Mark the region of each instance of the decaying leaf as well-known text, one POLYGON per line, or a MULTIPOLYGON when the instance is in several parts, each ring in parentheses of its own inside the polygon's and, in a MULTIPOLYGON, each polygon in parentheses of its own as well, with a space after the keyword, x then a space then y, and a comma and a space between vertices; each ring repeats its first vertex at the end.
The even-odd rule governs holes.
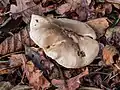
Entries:
MULTIPOLYGON (((14 54, 9 57, 10 61, 9 59, 10 65, 11 66, 17 66, 22 65, 23 61, 24 60, 22 59, 27 60, 23 58, 25 58, 25 55, 23 54, 14 54)), ((26 61, 25 60, 25 62, 26 62, 26 61)))
MULTIPOLYGON (((99 50, 99 47, 97 41, 88 37, 82 37, 78 35, 77 36, 71 33, 71 37, 68 36, 69 33, 64 33, 64 31, 59 25, 52 23, 47 19, 43 17, 36 15, 32 15, 30 26, 30 36, 33 41, 41 48, 45 51, 46 55, 50 57, 55 60, 61 65, 68 68, 79 68, 90 64, 94 59, 97 55, 99 50), (80 44, 81 41, 84 44, 80 44), (87 44, 87 46, 86 48, 85 44, 87 44), (91 51, 90 47, 91 49, 92 47, 92 53, 91 51), (88 50, 86 49, 87 48, 88 48, 88 50), (90 48, 90 52, 89 50, 90 48), (80 38, 82 39, 79 39, 80 38), (88 54, 89 52, 89 55, 88 54), (89 57, 89 60, 88 58, 89 57)), ((87 33, 92 31, 88 29, 85 29, 83 30, 87 32, 82 32, 83 29, 79 29, 79 28, 75 31, 79 30, 82 34, 88 36, 92 36, 87 33)), ((69 26, 64 26, 69 28, 71 27, 69 26)), ((95 38, 95 34, 93 34, 94 39, 95 38)), ((73 28, 73 29, 75 28, 73 24, 73 28)), ((84 26, 88 27, 86 25, 84 26)), ((72 24, 68 24, 71 25, 72 25, 72 24)), ((81 26, 82 28, 82 24, 81 26)))
POLYGON ((40 90, 47 89, 50 85, 50 84, 47 80, 43 75, 43 73, 39 70, 35 68, 34 64, 30 61, 28 63, 27 61, 26 67, 24 69, 26 73, 26 75, 29 81, 29 84, 35 88, 36 90, 40 90))
MULTIPOLYGON (((17 4, 18 11, 17 11, 15 15, 17 14, 20 15, 18 14, 22 15, 23 19, 24 22, 29 23, 30 21, 31 15, 34 14, 42 15, 44 12, 48 12, 54 9, 56 7, 44 7, 46 8, 42 7, 41 3, 40 3, 36 5, 35 2, 37 0, 16 0, 17 4)), ((39 2, 39 1, 38 0, 38 2, 39 2)))
POLYGON ((11 37, 5 38, 7 39, 3 41, 0 45, 0 55, 4 55, 10 53, 18 51, 23 49, 24 46, 22 45, 25 44, 29 46, 30 46, 34 45, 33 41, 30 39, 29 35, 29 31, 27 27, 25 28, 18 33, 11 37))
POLYGON ((20 15, 24 16, 23 17, 23 21, 26 21, 24 22, 29 23, 30 19, 30 17, 32 13, 41 14, 42 9, 41 11, 42 7, 40 5, 38 6, 32 1, 34 0, 16 0, 17 6, 14 5, 14 8, 12 5, 11 11, 15 10, 14 11, 13 16, 16 18, 20 15), (17 8, 17 12, 16 10, 17 8))
POLYGON ((88 74, 88 69, 85 70, 85 71, 74 77, 67 80, 67 84, 66 82, 67 86, 66 84, 67 87, 65 87, 65 85, 64 80, 58 80, 54 79, 52 80, 52 84, 56 86, 57 88, 58 86, 58 90, 75 90, 79 87, 80 83, 80 78, 81 78, 88 74))
POLYGON ((0 83, 0 90, 10 90, 12 86, 10 82, 7 82, 3 81, 1 82, 0 83))
POLYGON ((106 0, 107 2, 120 4, 120 0, 106 0))
POLYGON ((114 46, 118 49, 119 52, 120 48, 120 26, 114 26, 116 27, 112 28, 107 29, 107 30, 105 35, 108 43, 114 46))
MULTIPOLYGON (((4 22, 5 18, 6 17, 2 17, 0 16, 0 24, 2 24, 4 22)), ((4 8, 0 8, 0 14, 4 11, 4 8)))
POLYGON ((116 33, 120 33, 120 26, 115 26, 115 27, 107 29, 106 34, 105 35, 107 39, 110 38, 112 38, 112 36, 116 31, 116 33))
POLYGON ((25 85, 18 85, 14 87, 10 90, 31 90, 32 88, 32 87, 25 85))
POLYGON ((56 11, 60 14, 64 14, 66 12, 70 11, 71 7, 72 6, 68 3, 64 3, 66 4, 62 4, 62 5, 58 7, 56 11))
POLYGON ((120 4, 113 4, 115 8, 120 9, 120 4))
POLYGON ((60 14, 64 14, 69 17, 71 17, 78 20, 83 21, 87 20, 87 17, 89 13, 89 9, 88 6, 91 2, 91 0, 66 0, 66 2, 67 3, 63 4, 57 8, 56 12, 60 14), (73 15, 67 14, 68 13, 72 13, 73 11, 73 15))
POLYGON ((5 69, 0 69, 0 75, 7 74, 12 70, 8 69, 3 68, 5 69))
POLYGON ((82 1, 83 0, 67 0, 65 1, 71 5, 71 10, 74 10, 81 5, 82 1))
POLYGON ((9 4, 9 0, 1 0, 0 2, 4 7, 8 6, 6 5, 9 4))
POLYGON ((103 90, 98 88, 92 87, 82 87, 78 90, 103 90))
POLYGON ((112 9, 112 4, 108 3, 103 3, 105 4, 98 4, 98 5, 95 10, 96 15, 99 17, 104 16, 111 13, 113 8, 112 9))
POLYGON ((109 24, 107 20, 107 18, 96 18, 98 19, 94 19, 87 22, 88 26, 89 25, 94 29, 98 36, 99 37, 103 36, 105 34, 106 30, 109 26, 109 24))
POLYGON ((88 5, 90 5, 91 1, 92 0, 87 0, 88 5))
POLYGON ((106 45, 103 49, 103 60, 104 60, 106 65, 113 65, 111 64, 116 63, 116 60, 114 60, 115 56, 120 54, 118 52, 117 50, 114 46, 106 45))

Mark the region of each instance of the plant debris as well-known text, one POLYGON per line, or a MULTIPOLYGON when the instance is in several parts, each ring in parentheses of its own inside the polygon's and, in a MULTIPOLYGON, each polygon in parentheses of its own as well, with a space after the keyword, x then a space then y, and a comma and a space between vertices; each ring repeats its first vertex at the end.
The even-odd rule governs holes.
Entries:
POLYGON ((119 90, 120 88, 120 0, 1 0, 0 3, 0 90, 119 90), (41 34, 34 29, 30 27, 31 21, 33 15, 41 17, 40 20, 35 20, 31 25, 36 25, 39 23, 38 27, 41 34), (54 52, 59 51, 57 54, 54 52), (33 33, 36 31, 36 34, 33 33), (34 38, 37 40, 36 42, 34 38), (74 58, 79 57, 76 59, 74 58), (30 31, 33 30, 33 32, 30 31))

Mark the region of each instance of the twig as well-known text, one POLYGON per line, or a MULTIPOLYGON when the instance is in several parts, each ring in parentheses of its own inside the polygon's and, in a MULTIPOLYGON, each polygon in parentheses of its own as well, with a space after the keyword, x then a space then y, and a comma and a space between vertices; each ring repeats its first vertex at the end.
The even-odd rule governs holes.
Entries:
POLYGON ((9 67, 1 69, 0 68, 0 72, 4 70, 16 68, 20 67, 22 64, 19 65, 10 67, 9 67))
POLYGON ((116 64, 114 64, 115 67, 119 70, 120 70, 120 67, 116 64))
POLYGON ((112 79, 118 75, 120 73, 118 73, 113 76, 109 78, 112 79))
POLYGON ((87 75, 98 74, 108 75, 108 73, 100 72, 91 72, 87 75))
POLYGON ((8 12, 2 13, 0 13, 0 17, 4 16, 11 13, 10 12, 9 10, 8 12))
POLYGON ((0 59, 4 58, 11 55, 12 54, 23 53, 25 52, 23 51, 17 51, 19 52, 14 52, 1 56, 0 59))

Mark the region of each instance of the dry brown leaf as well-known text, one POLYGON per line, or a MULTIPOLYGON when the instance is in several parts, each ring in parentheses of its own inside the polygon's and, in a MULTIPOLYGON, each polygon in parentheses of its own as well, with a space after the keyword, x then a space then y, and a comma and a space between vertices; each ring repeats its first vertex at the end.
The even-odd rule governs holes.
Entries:
POLYGON ((27 60, 24 54, 21 56, 21 54, 18 54, 18 56, 16 55, 14 55, 14 57, 16 60, 20 60, 20 58, 23 64, 23 67, 22 67, 24 71, 23 75, 23 77, 25 73, 26 75, 26 76, 29 81, 30 86, 34 87, 35 89, 36 90, 40 90, 47 89, 48 88, 50 84, 47 80, 43 75, 42 71, 41 71, 35 67, 33 63, 30 61, 29 61, 26 63, 27 60))
POLYGON ((30 46, 34 45, 33 41, 30 39, 29 35, 29 31, 27 27, 25 28, 18 33, 17 32, 14 36, 6 38, 0 45, 0 55, 3 55, 14 52, 21 50, 24 48, 23 44, 25 44, 29 46, 30 46))
POLYGON ((106 4, 98 4, 98 5, 95 9, 95 13, 98 17, 102 17, 106 15, 106 14, 110 14, 112 11, 112 4, 108 3, 104 3, 106 4))
POLYGON ((14 15, 14 14, 12 15, 16 16, 18 14, 19 16, 19 14, 23 16, 23 21, 25 21, 27 23, 31 22, 30 21, 31 15, 33 14, 42 15, 44 12, 48 12, 56 8, 53 6, 49 6, 44 8, 44 6, 43 8, 40 2, 37 6, 34 2, 36 1, 34 0, 16 0, 17 4, 18 11, 15 13, 18 13, 14 15))
POLYGON ((66 12, 70 11, 71 7, 72 6, 68 3, 64 3, 66 4, 62 4, 62 5, 58 7, 56 11, 60 14, 64 14, 66 12))
POLYGON ((74 10, 81 5, 82 1, 83 0, 67 0, 65 1, 71 5, 71 10, 74 10))
POLYGON ((120 4, 113 4, 115 8, 120 9, 120 4))
POLYGON ((116 63, 114 59, 113 61, 113 57, 118 54, 118 52, 114 46, 106 45, 103 49, 103 54, 102 52, 103 58, 103 59, 106 65, 113 65, 111 64, 116 63))
POLYGON ((30 61, 28 63, 27 61, 26 67, 24 69, 26 73, 26 75, 29 81, 29 84, 35 88, 37 90, 43 90, 47 89, 50 85, 50 84, 45 77, 44 77, 42 72, 36 68, 35 68, 34 64, 30 61))
POLYGON ((11 90, 31 90, 32 88, 32 87, 25 85, 16 85, 18 86, 14 86, 11 90))
POLYGON ((9 0, 0 0, 0 3, 5 7, 9 4, 9 0))
POLYGON ((82 87, 78 90, 103 90, 98 88, 92 87, 82 87))
POLYGON ((116 26, 112 28, 108 28, 105 35, 107 39, 110 38, 112 38, 113 34, 114 33, 118 33, 119 35, 120 31, 120 26, 116 26))
POLYGON ((99 37, 103 36, 105 34, 106 30, 109 26, 109 24, 107 20, 107 18, 96 18, 98 19, 94 19, 87 22, 88 26, 89 25, 94 29, 98 36, 99 37))
POLYGON ((0 69, 0 75, 7 74, 12 70, 9 69, 0 69))
MULTIPOLYGON (((0 17, 0 23, 1 25, 4 21, 5 17, 0 17)), ((0 8, 0 14, 2 14, 4 10, 4 8, 0 8)))
POLYGON ((12 86, 10 82, 9 82, 4 81, 0 82, 0 90, 10 90, 12 86))
POLYGON ((80 7, 76 9, 76 12, 78 16, 78 19, 76 20, 82 21, 86 21, 87 19, 89 10, 84 7, 80 7))
POLYGON ((87 0, 88 5, 90 5, 91 1, 92 0, 87 0))
POLYGON ((9 57, 10 61, 9 59, 10 63, 10 66, 17 66, 22 65, 23 61, 23 59, 26 63, 26 59, 25 58, 24 60, 25 56, 24 54, 14 54, 9 57))
POLYGON ((120 0, 106 0, 107 2, 120 4, 120 0))
POLYGON ((52 84, 56 86, 57 88, 58 86, 58 90, 76 90, 80 85, 80 78, 81 78, 88 74, 88 67, 85 71, 74 77, 69 79, 68 81, 67 79, 67 86, 69 87, 65 87, 65 85, 64 80, 58 80, 54 79, 52 80, 52 84))
MULTIPOLYGON (((18 11, 16 11, 16 13, 21 14, 23 17, 23 21, 26 21, 24 22, 29 23, 31 15, 32 14, 34 13, 37 14, 41 15, 42 8, 41 5, 37 5, 32 1, 34 0, 16 0, 17 4, 18 11)), ((14 15, 17 16, 17 14, 14 15)), ((13 9, 14 9, 14 8, 13 7, 13 9)))

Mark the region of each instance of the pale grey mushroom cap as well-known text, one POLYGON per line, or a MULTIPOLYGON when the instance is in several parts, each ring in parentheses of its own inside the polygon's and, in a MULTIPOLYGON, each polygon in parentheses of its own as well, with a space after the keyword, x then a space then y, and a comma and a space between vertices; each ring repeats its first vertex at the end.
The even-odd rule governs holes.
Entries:
MULTIPOLYGON (((53 23, 47 19, 41 16, 37 15, 32 15, 30 25, 30 36, 33 41, 34 41, 41 49, 42 47, 46 54, 47 55, 53 59, 57 61, 56 62, 63 66, 67 68, 78 68, 83 67, 90 64, 94 59, 97 55, 99 50, 98 42, 95 40, 88 37, 86 36, 88 35, 94 38, 95 38, 95 33, 87 28, 87 32, 86 33, 81 31, 79 32, 78 33, 84 35, 83 37, 79 36, 77 37, 75 36, 77 43, 72 39, 71 38, 66 36, 63 33, 62 35, 61 27, 57 27, 56 24, 53 23), (80 53, 80 55, 77 53, 81 51, 83 51, 85 54, 84 58, 80 53), (92 34, 87 33, 89 32, 92 32, 92 34), (49 46, 49 48, 46 47, 49 46)), ((72 29, 76 28, 74 26, 75 24, 72 25, 72 23, 76 20, 69 24, 74 27, 72 29)), ((84 31, 86 30, 84 27, 84 31)), ((80 27, 75 26, 78 28, 80 27)), ((63 26, 66 27, 68 26, 63 26)), ((82 23, 81 25, 83 25, 82 23)), ((77 33, 77 31, 75 32, 77 33)))

